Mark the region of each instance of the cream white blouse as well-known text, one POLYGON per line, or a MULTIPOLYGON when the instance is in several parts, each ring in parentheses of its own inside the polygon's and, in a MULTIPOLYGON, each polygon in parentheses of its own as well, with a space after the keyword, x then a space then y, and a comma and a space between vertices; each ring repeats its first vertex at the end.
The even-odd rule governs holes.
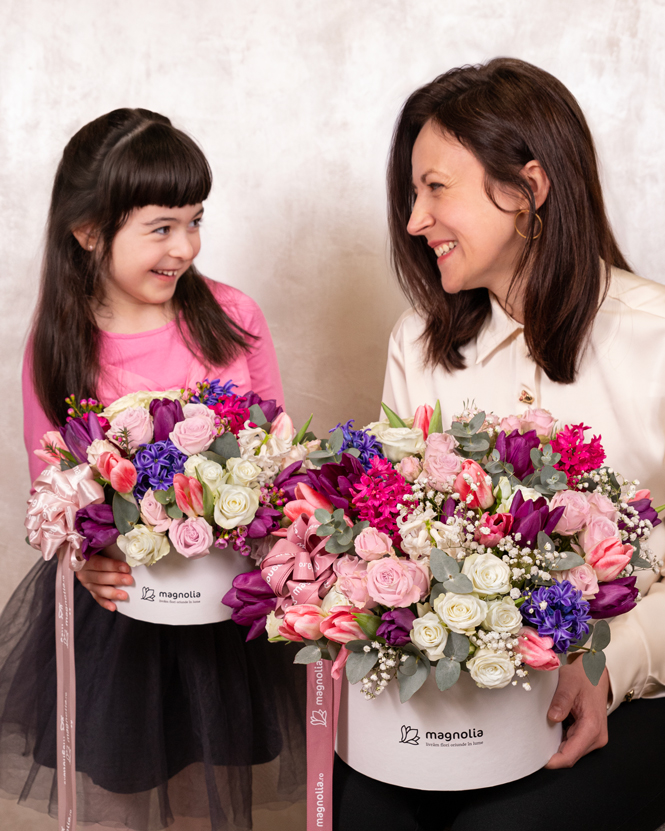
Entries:
MULTIPOLYGON (((547 409, 561 423, 590 425, 592 434, 602 436, 608 464, 628 478, 639 480, 642 487, 651 489, 655 507, 665 503, 665 286, 614 268, 607 297, 598 312, 576 381, 569 385, 552 382, 528 355, 522 325, 509 317, 492 297, 492 313, 475 341, 462 348, 467 368, 450 373, 439 367, 425 367, 420 339, 425 322, 413 309, 403 314, 391 334, 383 400, 402 417, 412 415, 418 405, 440 400, 444 425, 463 409, 465 402, 474 402, 480 408, 502 416, 522 413, 528 406, 547 409)), ((634 610, 612 622, 612 640, 606 652, 612 691, 611 709, 615 709, 625 697, 665 696, 665 587, 660 574, 642 572, 637 582, 644 596, 634 610)), ((665 553, 665 524, 653 532, 649 545, 661 558, 665 553)))

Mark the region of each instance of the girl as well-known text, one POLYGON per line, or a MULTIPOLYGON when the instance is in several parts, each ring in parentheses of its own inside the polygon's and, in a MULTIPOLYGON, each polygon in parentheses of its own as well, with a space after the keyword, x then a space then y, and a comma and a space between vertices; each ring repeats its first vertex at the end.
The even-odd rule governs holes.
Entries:
MULTIPOLYGON (((586 423, 601 435, 609 463, 636 476, 661 505, 665 500, 665 417, 665 287, 633 275, 613 236, 604 208, 593 142, 581 110, 570 92, 551 75, 519 60, 497 59, 484 66, 455 68, 414 93, 405 104, 396 127, 388 170, 389 212, 393 257, 400 284, 415 308, 398 320, 391 339, 383 400, 403 417, 412 414, 418 404, 441 402, 444 425, 472 399, 482 409, 502 414, 521 412, 528 407, 549 409, 561 423, 586 423)), ((588 683, 579 660, 564 667, 547 717, 557 722, 569 718, 567 735, 546 768, 520 781, 493 788, 453 793, 408 791, 365 778, 337 760, 337 826, 345 831, 388 823, 393 828, 412 829, 446 825, 456 831, 490 828, 499 831, 530 823, 542 829, 656 829, 665 819, 660 777, 665 701, 645 699, 665 695, 665 596, 655 574, 647 572, 638 580, 645 599, 613 625, 605 672, 597 688, 588 683)), ((649 541, 656 554, 665 550, 661 527, 649 541)))
MULTIPOLYGON (((199 227, 211 183, 210 167, 198 146, 166 118, 146 110, 119 109, 97 119, 80 130, 66 146, 53 187, 40 296, 24 364, 25 437, 33 480, 44 465, 33 453, 45 431, 65 423, 67 395, 101 400, 105 405, 130 392, 188 387, 207 377, 234 381, 240 393, 253 390, 265 399, 283 400, 276 356, 265 320, 256 303, 237 289, 204 279, 193 265, 200 248, 199 227)), ((291 654, 269 647, 264 637, 245 644, 245 631, 232 622, 180 627, 146 623, 112 612, 126 594, 116 587, 132 583, 129 566, 96 556, 82 575, 75 592, 75 634, 77 673, 77 752, 79 819, 146 831, 170 826, 175 816, 209 817, 204 826, 215 829, 251 828, 252 790, 257 802, 299 798, 304 774, 304 735, 301 716, 301 679, 294 674, 291 654), (260 765, 260 776, 253 779, 252 765, 260 765)), ((54 561, 37 563, 16 591, 0 620, 0 787, 27 805, 56 814, 56 758, 54 608, 54 561)))

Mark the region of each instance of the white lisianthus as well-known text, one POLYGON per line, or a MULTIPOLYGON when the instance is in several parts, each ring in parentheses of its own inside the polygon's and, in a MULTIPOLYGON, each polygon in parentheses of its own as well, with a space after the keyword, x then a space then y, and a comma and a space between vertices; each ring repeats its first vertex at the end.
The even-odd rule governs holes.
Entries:
POLYGON ((266 431, 259 427, 254 428, 245 428, 239 431, 237 436, 242 458, 250 458, 255 455, 256 451, 263 445, 267 435, 266 431))
POLYGON ((214 496, 218 495, 220 487, 228 481, 228 477, 226 472, 220 464, 206 458, 199 454, 191 456, 185 461, 184 470, 185 475, 194 478, 198 478, 209 487, 214 496))
POLYGON ((507 686, 512 679, 515 672, 515 667, 510 657, 505 653, 498 653, 486 648, 481 648, 465 663, 472 678, 480 688, 497 689, 507 686))
POLYGON ((352 605, 351 601, 335 586, 333 586, 323 600, 321 606, 322 611, 328 613, 334 606, 347 606, 352 605))
POLYGON ((148 409, 152 400, 165 398, 171 400, 176 400, 180 398, 182 392, 178 389, 163 391, 139 391, 125 395, 105 408, 100 415, 106 418, 111 422, 122 412, 128 408, 137 407, 141 407, 148 409))
POLYGON ((386 422, 381 421, 368 425, 367 431, 381 442, 385 456, 392 462, 396 463, 408 456, 420 455, 424 454, 426 446, 422 430, 418 428, 404 427, 392 427, 386 422))
POLYGON ((516 634, 522 627, 523 623, 521 614, 519 610, 515 605, 514 601, 508 598, 503 598, 500 600, 494 600, 489 603, 486 617, 482 624, 485 629, 501 633, 505 633, 516 634))
POLYGON ((449 592, 437 597, 433 604, 435 610, 445 625, 453 632, 466 635, 473 633, 486 617, 488 603, 472 594, 457 594, 449 592))
POLYGON ((156 532, 144 525, 138 523, 125 535, 120 535, 117 539, 118 548, 125 554, 127 564, 133 567, 143 565, 151 565, 169 553, 170 547, 169 540, 165 534, 156 532))
POLYGON ((429 612, 414 620, 412 629, 410 633, 411 641, 420 649, 424 652, 431 661, 438 661, 443 655, 443 651, 446 645, 448 637, 448 633, 437 614, 429 612))
POLYGON ((218 497, 215 503, 214 514, 215 523, 222 528, 229 529, 249 524, 255 515, 259 505, 259 495, 256 490, 238 485, 225 484, 220 487, 218 497))
POLYGON ((488 596, 508 593, 511 588, 510 578, 511 574, 509 566, 493 553, 474 554, 465 559, 461 571, 472 581, 475 592, 482 596, 488 596))
POLYGON ((106 440, 96 439, 87 447, 87 461, 92 466, 96 466, 101 455, 106 452, 110 452, 116 454, 118 453, 118 448, 110 442, 106 440))
POLYGON ((227 459, 226 466, 229 475, 228 480, 229 484, 241 485, 245 487, 250 487, 255 483, 262 470, 259 466, 249 459, 235 458, 227 459))

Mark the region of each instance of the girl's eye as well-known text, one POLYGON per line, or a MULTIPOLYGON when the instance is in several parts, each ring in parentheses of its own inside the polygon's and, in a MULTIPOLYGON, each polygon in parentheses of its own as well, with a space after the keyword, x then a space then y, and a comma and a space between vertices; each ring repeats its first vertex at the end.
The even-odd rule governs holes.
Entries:
POLYGON ((197 217, 190 223, 190 227, 196 228, 200 227, 203 218, 201 217, 197 217))
POLYGON ((154 233, 161 235, 167 235, 170 231, 170 226, 163 226, 156 229, 155 229, 154 233))

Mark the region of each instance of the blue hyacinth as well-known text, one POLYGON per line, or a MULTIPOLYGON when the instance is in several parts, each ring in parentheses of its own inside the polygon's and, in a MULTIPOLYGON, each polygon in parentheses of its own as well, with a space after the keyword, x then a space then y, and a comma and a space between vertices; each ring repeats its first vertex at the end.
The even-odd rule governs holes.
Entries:
POLYGON ((373 436, 363 430, 354 430, 351 426, 355 420, 350 420, 343 424, 339 424, 329 433, 333 433, 337 429, 342 429, 344 440, 341 449, 342 452, 350 448, 356 448, 360 453, 359 460, 367 472, 371 466, 371 459, 377 456, 384 458, 380 442, 373 436))
POLYGON ((218 403, 221 399, 231 394, 233 390, 238 386, 231 381, 227 381, 225 384, 221 384, 219 379, 210 380, 206 379, 205 381, 197 385, 197 394, 193 395, 189 400, 193 403, 202 403, 208 406, 213 406, 218 403))
POLYGON ((155 443, 141 446, 132 460, 137 472, 137 483, 134 490, 134 494, 138 499, 142 499, 148 489, 159 490, 167 490, 172 485, 174 475, 184 471, 184 464, 188 457, 177 448, 169 438, 155 443))
POLYGON ((587 622, 590 618, 588 602, 582 599, 582 592, 574 588, 568 580, 552 586, 539 588, 532 592, 524 592, 528 600, 521 606, 521 614, 526 624, 536 628, 540 636, 553 638, 553 650, 559 653, 566 653, 571 646, 590 630, 587 622))

